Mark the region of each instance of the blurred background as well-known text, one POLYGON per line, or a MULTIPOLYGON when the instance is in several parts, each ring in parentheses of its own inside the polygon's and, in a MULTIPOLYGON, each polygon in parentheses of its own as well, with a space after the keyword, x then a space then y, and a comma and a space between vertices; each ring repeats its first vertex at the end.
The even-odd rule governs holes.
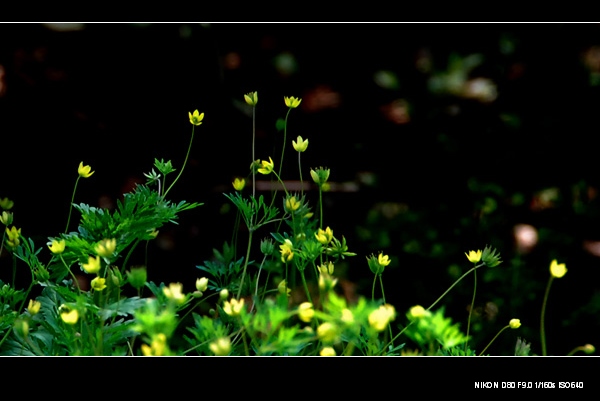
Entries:
MULTIPOLYGON (((316 24, 132 23, 124 24, 0 24, 0 196, 14 200, 15 225, 44 248, 48 238, 63 231, 79 162, 91 165, 95 175, 80 181, 75 202, 112 209, 121 195, 143 182, 155 159, 171 160, 177 169, 183 162, 191 131, 187 113, 196 109, 205 113, 204 123, 198 128, 187 168, 170 195, 174 201, 203 202, 204 206, 181 214, 179 224, 162 227, 157 242, 150 247, 149 279, 156 282, 182 281, 189 290, 201 273, 196 269, 230 238, 235 212, 223 194, 232 192, 231 180, 247 174, 251 159, 252 118, 242 95, 258 90, 256 158, 279 160, 283 138, 276 122, 285 117, 284 96, 302 97, 302 103, 289 117, 288 142, 300 135, 311 143, 301 159, 308 179, 308 169, 323 166, 331 169, 332 190, 325 195, 325 223, 359 255, 335 266, 347 297, 370 296, 372 277, 364 257, 382 251, 393 260, 383 275, 387 298, 401 316, 414 304, 430 305, 471 266, 463 253, 490 245, 499 250, 503 263, 494 269, 479 269, 472 333, 479 350, 512 318, 521 318, 521 329, 502 335, 488 351, 510 355, 517 336, 531 342, 534 353, 541 353, 539 337, 540 312, 552 258, 567 264, 568 274, 552 283, 546 318, 548 353, 560 356, 587 342, 600 346, 600 253, 598 149, 596 143, 600 97, 600 24, 316 24)), ((474 285, 471 274, 443 299, 448 315, 465 329, 474 285)), ((282 177, 299 179, 294 153, 288 143, 282 177)), ((0 254, 0 280, 10 276, 11 258, 0 254)), ((307 197, 316 206, 318 192, 312 187, 307 197)))

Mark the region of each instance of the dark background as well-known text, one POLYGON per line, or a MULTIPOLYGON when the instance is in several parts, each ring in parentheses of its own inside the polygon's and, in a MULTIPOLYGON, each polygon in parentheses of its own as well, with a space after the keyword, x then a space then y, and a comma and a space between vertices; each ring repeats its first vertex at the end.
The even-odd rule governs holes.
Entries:
MULTIPOLYGON (((500 251, 504 264, 479 273, 473 332, 479 350, 512 318, 521 318, 523 328, 500 337, 489 353, 510 353, 517 335, 524 337, 539 354, 539 314, 552 258, 567 263, 568 275, 552 284, 546 319, 549 354, 563 355, 585 342, 600 346, 600 264, 598 258, 598 148, 596 144, 600 95, 600 28, 599 24, 186 24, 0 24, 0 196, 15 200, 15 225, 40 246, 63 230, 79 161, 91 165, 96 174, 80 182, 75 201, 109 208, 151 170, 155 158, 171 160, 177 169, 182 165, 191 131, 187 113, 196 109, 204 113, 185 172, 170 194, 172 199, 206 204, 181 215, 180 224, 164 227, 150 251, 149 279, 156 282, 185 280, 189 289, 200 272, 195 269, 230 237, 234 213, 222 193, 231 191, 232 178, 246 175, 251 159, 251 118, 242 95, 258 90, 256 158, 280 160, 282 135, 275 123, 286 114, 283 96, 302 97, 302 106, 289 115, 288 142, 300 135, 311 142, 302 159, 305 180, 311 167, 329 166, 335 190, 325 195, 325 221, 339 238, 344 235, 357 256, 336 267, 353 293, 370 296, 372 278, 364 256, 383 251, 394 260, 383 275, 387 298, 402 315, 413 304, 429 305, 470 266, 463 253, 490 244, 500 251), (532 249, 520 249, 514 234, 517 223, 535 228, 539 240, 532 249)), ((448 315, 465 327, 473 286, 472 274, 444 298, 448 315)), ((295 155, 288 143, 282 176, 298 180, 295 155)), ((0 257, 0 269, 10 271, 10 257, 0 257)), ((316 191, 308 191, 309 200, 316 205, 316 191)))

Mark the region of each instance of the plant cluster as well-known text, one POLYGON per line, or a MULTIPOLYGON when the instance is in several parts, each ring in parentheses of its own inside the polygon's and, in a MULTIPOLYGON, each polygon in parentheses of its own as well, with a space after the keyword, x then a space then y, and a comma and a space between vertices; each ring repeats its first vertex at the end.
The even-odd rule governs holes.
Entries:
MULTIPOLYGON (((204 114, 196 110, 188 115, 192 130, 188 149, 182 166, 173 181, 166 179, 177 170, 171 161, 155 160, 146 182, 123 196, 113 211, 74 202, 79 181, 89 179, 96 171, 80 162, 65 231, 49 238, 45 248, 40 246, 13 224, 12 200, 0 198, 1 222, 5 227, 0 248, 11 255, 13 274, 11 283, 0 282, 0 355, 145 355, 149 356, 222 355, 484 355, 491 343, 476 353, 477 345, 470 343, 470 313, 465 334, 445 313, 444 307, 434 308, 455 285, 472 272, 474 280, 472 307, 475 300, 478 268, 495 268, 502 263, 498 251, 490 246, 465 254, 473 266, 427 308, 415 304, 402 318, 385 297, 383 273, 393 260, 383 252, 367 256, 365 265, 374 274, 371 296, 350 300, 339 291, 336 268, 341 262, 358 255, 350 250, 345 237, 324 221, 323 195, 329 188, 330 169, 325 167, 309 168, 310 182, 304 182, 302 154, 308 150, 309 140, 299 136, 290 142, 297 158, 300 189, 293 193, 281 176, 286 147, 289 115, 302 103, 299 97, 283 97, 287 112, 283 121, 283 139, 280 156, 275 163, 273 156, 257 159, 255 153, 255 112, 258 102, 257 91, 244 95, 245 102, 253 110, 252 154, 248 174, 232 180, 233 192, 223 194, 236 208, 237 216, 230 241, 224 243, 222 250, 213 249, 213 257, 196 266, 198 276, 193 291, 185 291, 182 283, 154 283, 148 275, 147 265, 130 265, 131 254, 141 245, 151 243, 165 224, 176 224, 181 212, 200 207, 202 203, 170 200, 166 197, 180 178, 187 163, 196 129, 203 124, 204 114), (30 276, 28 288, 16 289, 15 275, 24 265, 30 276), (271 178, 271 193, 267 195, 257 193, 257 177, 271 178), (77 227, 70 231, 71 217, 74 208, 80 215, 77 227), (307 189, 312 186, 318 195, 313 208, 307 189), (378 286, 382 298, 374 297, 378 286)), ((553 279, 562 277, 566 272, 565 265, 552 260, 545 301, 553 279)), ((514 355, 530 355, 530 344, 518 338, 514 355)), ((542 352, 546 356, 544 321, 546 302, 541 312, 542 352)), ((506 329, 519 329, 520 319, 512 319, 491 341, 506 329)), ((589 353, 595 352, 592 345, 586 345, 573 350, 589 353)))

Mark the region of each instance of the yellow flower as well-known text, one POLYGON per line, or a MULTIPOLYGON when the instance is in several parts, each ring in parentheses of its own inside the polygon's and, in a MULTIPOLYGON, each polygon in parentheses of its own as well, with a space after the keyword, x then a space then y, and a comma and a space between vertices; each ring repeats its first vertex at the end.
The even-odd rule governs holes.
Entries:
POLYGON ((337 277, 336 279, 332 278, 330 274, 321 271, 319 275, 319 279, 318 284, 319 288, 323 291, 329 291, 334 288, 338 281, 337 277))
POLYGON ((28 310, 31 315, 36 315, 39 311, 41 307, 41 303, 32 299, 30 299, 27 310, 28 310))
POLYGON ((203 277, 196 280, 196 289, 201 292, 205 292, 207 289, 209 279, 208 281, 208 278, 204 277, 203 277))
POLYGON ((91 171, 91 167, 88 165, 84 166, 82 161, 80 164, 78 168, 78 175, 84 178, 89 178, 94 172, 95 171, 91 171))
POLYGON ((12 248, 16 248, 20 243, 21 228, 17 229, 14 225, 9 231, 8 227, 4 228, 7 236, 7 240, 6 238, 7 244, 12 248))
POLYGON ((66 241, 63 239, 60 240, 52 240, 51 245, 48 246, 50 250, 53 254, 59 254, 65 251, 66 241))
POLYGON ((244 300, 243 298, 239 300, 239 301, 235 299, 231 299, 231 301, 225 301, 223 307, 224 312, 229 315, 232 316, 236 316, 240 315, 244 305, 244 300))
POLYGON ((373 255, 367 258, 368 264, 371 271, 375 274, 382 274, 386 266, 388 266, 391 262, 389 256, 382 253, 380 253, 377 258, 373 255))
POLYGON ((289 196, 285 201, 285 207, 286 211, 290 212, 290 213, 295 211, 298 210, 301 204, 296 197, 297 196, 289 196))
POLYGON ((225 356, 229 354, 231 350, 231 343, 229 337, 222 337, 209 344, 209 348, 215 355, 220 356, 225 356))
POLYGON ((219 292, 219 296, 220 300, 226 300, 229 296, 229 291, 225 288, 224 288, 219 292))
POLYGON ((335 341, 337 337, 337 328, 333 324, 329 322, 325 322, 318 326, 317 331, 317 335, 322 342, 331 343, 335 341))
POLYGON ((298 310, 298 318, 304 322, 309 323, 312 319, 315 313, 313 306, 311 302, 304 302, 299 305, 298 310))
POLYGON ((394 320, 395 316, 395 308, 391 305, 387 304, 381 306, 369 314, 368 319, 370 326, 377 331, 383 331, 387 326, 391 320, 394 320))
POLYGON ((164 287, 163 290, 164 295, 170 300, 172 300, 181 305, 185 300, 185 296, 182 291, 183 287, 182 283, 170 283, 168 287, 164 287))
POLYGON ((107 258, 111 256, 112 256, 116 249, 116 239, 112 238, 114 239, 104 239, 97 244, 96 243, 95 250, 96 254, 102 257, 106 257, 107 258))
POLYGON ((478 263, 481 259, 482 255, 482 251, 480 250, 476 250, 478 251, 471 250, 468 255, 466 252, 465 254, 470 262, 473 263, 478 263))
POLYGON ((284 101, 286 106, 290 108, 297 108, 300 104, 302 100, 301 98, 291 97, 284 97, 284 101))
POLYGON ((263 166, 257 170, 260 173, 266 175, 270 174, 273 171, 274 167, 274 162, 273 162, 271 157, 269 157, 269 161, 263 160, 262 160, 260 165, 263 166))
POLYGON ((350 324, 354 322, 354 317, 352 313, 349 309, 345 308, 341 310, 341 316, 340 320, 345 323, 348 324, 350 324))
POLYGON ((0 222, 6 226, 12 224, 13 219, 13 215, 11 212, 3 211, 1 215, 0 216, 0 222))
POLYGON ((153 337, 150 347, 146 344, 142 344, 141 349, 144 356, 161 356, 165 355, 166 345, 167 340, 165 333, 159 333, 153 337))
POLYGON ((14 201, 11 200, 5 197, 5 198, 0 199, 0 208, 2 208, 4 210, 10 210, 14 205, 14 201))
POLYGON ((60 313, 61 319, 67 324, 73 325, 76 324, 79 318, 79 313, 77 309, 71 309, 63 305, 60 309, 63 309, 60 313))
POLYGON ((316 184, 322 187, 325 185, 329 177, 330 173, 330 169, 322 168, 324 167, 319 167, 317 170, 311 169, 310 173, 313 180, 316 184))
POLYGON ((289 297, 291 293, 291 289, 287 287, 287 285, 286 280, 283 280, 279 283, 278 288, 279 293, 284 294, 285 294, 289 297))
POLYGON ((587 354, 591 354, 595 352, 595 347, 591 344, 586 344, 585 346, 584 344, 583 351, 587 354))
POLYGON ((281 254, 281 259, 283 263, 287 263, 291 261, 294 255, 293 250, 293 246, 292 242, 288 239, 285 239, 283 244, 281 246, 280 244, 281 254))
POLYGON ((319 228, 317 232, 316 231, 315 236, 318 242, 319 242, 323 245, 327 245, 332 241, 333 237, 333 233, 332 228, 328 227, 324 230, 319 228))
POLYGON ((331 347, 323 347, 320 352, 320 356, 336 356, 336 354, 335 350, 331 347))
POLYGON ((240 191, 241 191, 244 189, 245 185, 245 179, 243 178, 235 178, 232 184, 235 190, 240 191))
POLYGON ((251 92, 247 94, 244 95, 244 98, 247 104, 251 106, 256 106, 258 100, 257 96, 257 92, 255 91, 256 92, 251 92))
POLYGON ((430 312, 426 310, 420 305, 415 305, 417 306, 413 306, 409 311, 409 314, 408 314, 411 319, 421 318, 429 315, 431 313, 430 312))
POLYGON ((204 117, 204 113, 199 114, 198 110, 195 110, 193 113, 189 112, 188 111, 190 123, 196 126, 201 125, 204 117))
POLYGON ((318 269, 320 273, 331 275, 334 273, 334 266, 333 262, 329 261, 327 264, 325 264, 318 266, 318 269))
POLYGON ((556 259, 553 259, 550 265, 550 271, 552 276, 556 278, 561 278, 565 275, 567 271, 566 266, 564 263, 560 264, 558 264, 556 259))
POLYGON ((101 291, 106 288, 106 279, 102 278, 98 276, 91 281, 91 286, 94 291, 101 291))
POLYGON ((308 139, 304 140, 303 139, 301 136, 297 136, 297 141, 292 141, 292 144, 295 150, 299 152, 303 152, 306 151, 308 144, 308 139))
POLYGON ((100 261, 100 257, 98 256, 95 257, 89 256, 88 261, 88 263, 86 263, 82 264, 82 267, 87 273, 94 274, 99 272, 101 267, 100 261))
POLYGON ((509 323, 510 328, 512 329, 516 329, 520 327, 521 325, 520 319, 511 319, 509 323))

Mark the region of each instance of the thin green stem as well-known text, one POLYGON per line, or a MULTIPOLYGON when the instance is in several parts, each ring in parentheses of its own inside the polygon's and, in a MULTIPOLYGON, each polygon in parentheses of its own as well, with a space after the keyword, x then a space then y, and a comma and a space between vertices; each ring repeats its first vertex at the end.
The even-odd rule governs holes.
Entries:
POLYGON ((182 167, 179 172, 179 173, 175 179, 164 193, 163 198, 165 198, 168 193, 178 180, 182 174, 184 169, 186 165, 190 154, 195 132, 195 125, 193 125, 192 128, 192 133, 189 144, 185 159, 182 167))
POLYGON ((377 275, 375 275, 374 278, 372 286, 372 301, 375 301, 375 290, 377 279, 377 275))
POLYGON ((247 250, 241 279, 240 284, 238 289, 237 298, 239 300, 242 290, 245 278, 247 272, 248 262, 250 257, 250 253, 253 234, 253 228, 249 226, 249 234, 247 250))
POLYGON ((466 354, 467 351, 469 339, 470 327, 472 313, 474 306, 475 299, 477 286, 477 278, 476 269, 474 272, 474 287, 472 301, 470 306, 468 319, 467 326, 466 336, 467 340, 465 342, 465 346, 464 350, 466 354))
POLYGON ((478 356, 482 356, 484 353, 495 340, 503 331, 511 327, 508 325, 504 327, 503 327, 481 352, 478 356))
POLYGON ((300 270, 300 272, 303 284, 307 297, 308 301, 312 303, 312 299, 310 295, 309 289, 305 278, 304 270, 300 270))
POLYGON ((302 172, 301 163, 301 152, 298 152, 298 161, 299 171, 301 190, 301 199, 304 195, 304 188, 302 172))
POLYGON ((542 355, 547 356, 546 342, 545 329, 545 312, 550 289, 554 276, 550 276, 546 289, 543 301, 541 313, 540 324, 540 333, 541 339, 542 355))
POLYGON ((322 185, 319 185, 319 209, 320 215, 319 224, 319 228, 323 229, 323 210, 322 191, 322 185))
POLYGON ((288 108, 288 113, 287 111, 284 123, 284 137, 282 150, 280 163, 279 168, 278 176, 282 175, 281 174, 284 157, 285 150, 287 142, 287 123, 288 117, 291 111, 291 108, 288 108))
POLYGON ((79 180, 80 180, 81 176, 79 174, 78 176, 75 183, 72 195, 72 200, 71 198, 70 206, 69 210, 68 217, 64 233, 66 234, 68 231, 68 229, 70 222, 73 206, 74 199, 79 180))
POLYGON ((251 166, 252 176, 252 189, 253 189, 252 193, 253 197, 255 197, 256 191, 256 172, 254 164, 255 162, 255 119, 255 111, 256 107, 254 106, 253 105, 252 120, 252 162, 251 166))
MULTIPOLYGON (((386 301, 384 289, 382 277, 382 274, 378 274, 380 285, 382 296, 383 303, 385 306, 386 302, 386 301)), ((391 340, 390 342, 393 347, 393 338, 392 329, 390 324, 388 324, 388 328, 389 334, 391 340)))

